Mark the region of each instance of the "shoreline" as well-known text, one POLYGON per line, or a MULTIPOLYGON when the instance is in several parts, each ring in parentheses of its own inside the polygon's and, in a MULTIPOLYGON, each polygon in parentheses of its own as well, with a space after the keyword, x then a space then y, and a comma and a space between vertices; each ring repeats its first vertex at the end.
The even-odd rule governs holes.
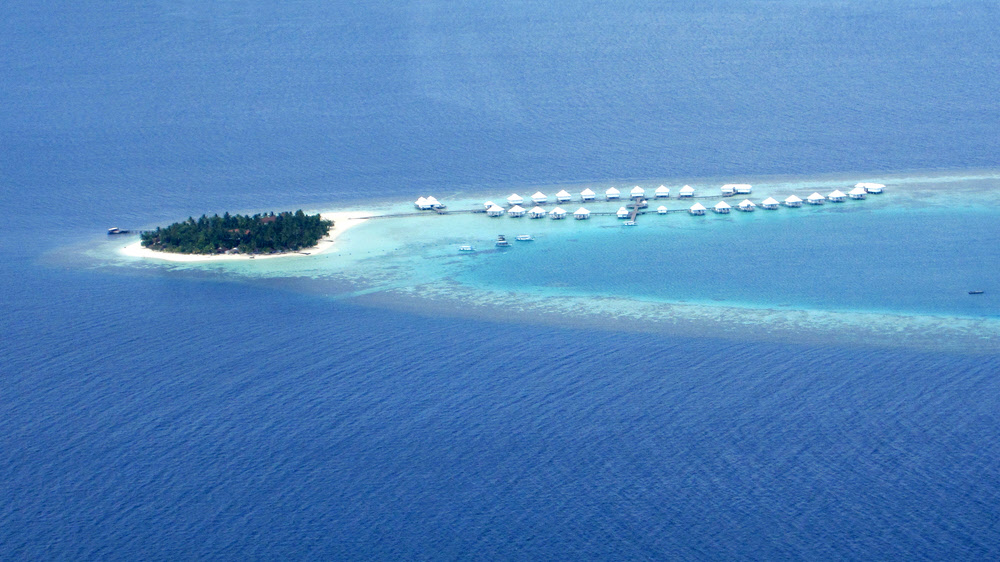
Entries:
POLYGON ((341 212, 319 213, 323 219, 334 221, 334 226, 327 235, 314 246, 299 251, 274 254, 229 254, 213 255, 172 253, 153 250, 142 247, 141 241, 134 242, 120 249, 119 253, 128 257, 152 259, 174 262, 202 262, 245 261, 261 259, 269 259, 321 254, 335 248, 336 239, 346 231, 363 223, 369 218, 377 214, 365 211, 343 211, 341 212))

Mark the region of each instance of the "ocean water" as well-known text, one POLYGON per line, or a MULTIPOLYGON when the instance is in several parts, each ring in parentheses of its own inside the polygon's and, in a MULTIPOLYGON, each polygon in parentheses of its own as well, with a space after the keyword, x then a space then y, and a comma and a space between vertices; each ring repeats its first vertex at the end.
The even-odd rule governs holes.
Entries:
POLYGON ((15 0, 0 7, 0 261, 0 559, 385 558, 997 559, 1000 452, 996 202, 1000 194, 997 154, 1000 9, 982 2, 862 2, 498 3, 153 2, 116 6, 87 1, 56 8, 15 0), (106 227, 143 228, 209 212, 284 209, 405 209, 417 195, 433 194, 455 208, 561 186, 693 185, 706 190, 725 182, 751 181, 758 192, 803 193, 882 178, 890 188, 864 202, 725 217, 645 216, 630 230, 611 217, 539 224, 469 215, 372 220, 343 234, 338 253, 226 265, 159 264, 121 258, 106 227), (531 230, 537 240, 496 253, 491 238, 531 230), (478 245, 474 256, 456 252, 463 242, 478 245))

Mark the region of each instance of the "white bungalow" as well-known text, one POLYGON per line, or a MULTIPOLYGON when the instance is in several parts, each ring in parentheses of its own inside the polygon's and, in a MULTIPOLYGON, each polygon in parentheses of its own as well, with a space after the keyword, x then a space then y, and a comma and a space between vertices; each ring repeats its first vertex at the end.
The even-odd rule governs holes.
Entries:
POLYGON ((749 184, 733 184, 736 194, 744 194, 744 195, 752 193, 752 186, 749 184))
POLYGON ((645 190, 639 186, 635 186, 630 192, 630 198, 641 198, 645 196, 645 190))
POLYGON ((744 199, 737 207, 741 212, 753 212, 757 206, 753 202, 748 199, 744 199))
POLYGON ((571 200, 571 194, 564 190, 560 190, 556 195, 557 202, 566 202, 571 200))
POLYGON ((484 204, 484 208, 487 209, 488 209, 496 204, 492 201, 486 201, 484 204))
POLYGON ((670 194, 670 189, 663 185, 660 185, 655 191, 655 198, 668 198, 670 194))
POLYGON ((548 213, 542 208, 538 206, 533 207, 528 213, 529 218, 535 219, 544 218, 548 213))
POLYGON ((769 197, 761 202, 761 207, 768 210, 774 210, 778 209, 780 204, 777 200, 772 197, 769 197))
POLYGON ((814 193, 807 197, 806 201, 811 205, 820 205, 824 204, 826 198, 817 192, 814 193))
POLYGON ((583 207, 581 207, 573 213, 576 220, 585 220, 590 218, 590 211, 583 207))
POLYGON ((852 199, 865 199, 867 193, 865 189, 861 187, 856 187, 850 191, 847 195, 852 199))
POLYGON ((506 198, 509 205, 521 205, 524 201, 522 197, 515 193, 506 198))
POLYGON ((801 207, 803 200, 795 195, 791 195, 784 200, 784 205, 787 207, 801 207))
POLYGON ((713 209, 714 212, 720 214, 729 214, 731 210, 731 206, 724 201, 721 201, 715 205, 713 209))
POLYGON ((539 191, 531 196, 532 201, 537 205, 543 204, 547 202, 547 196, 539 191))
POLYGON ((629 218, 630 214, 630 212, 625 206, 619 208, 616 214, 619 219, 625 219, 629 218))
POLYGON ((686 197, 694 197, 694 190, 690 185, 685 185, 680 189, 679 193, 679 197, 685 198, 686 197))
POLYGON ((549 217, 552 219, 564 219, 566 216, 566 211, 559 207, 557 207, 550 212, 549 213, 549 217))
POLYGON ((657 213, 663 215, 667 214, 668 210, 665 206, 662 205, 657 208, 657 213))
POLYGON ((846 198, 845 194, 839 190, 835 190, 829 194, 828 193, 827 199, 831 202, 838 202, 836 203, 844 202, 846 198))
POLYGON ((581 193, 581 199, 584 201, 591 201, 595 199, 596 195, 594 191, 589 188, 585 188, 581 193))
POLYGON ((726 184, 721 187, 721 194, 724 196, 731 196, 735 194, 735 188, 733 184, 726 184))
POLYGON ((430 208, 425 197, 421 196, 415 201, 414 206, 418 209, 425 210, 430 208))
POLYGON ((706 208, 700 203, 695 203, 689 210, 690 215, 705 215, 706 208))
POLYGON ((505 212, 504 208, 497 205, 493 206, 486 210, 489 217, 498 217, 502 216, 505 212))
POLYGON ((518 218, 524 216, 525 212, 526 212, 524 208, 519 205, 516 205, 507 210, 507 214, 511 217, 518 218))
POLYGON ((885 186, 884 184, 874 183, 868 183, 864 182, 856 184, 856 188, 860 187, 864 189, 867 193, 874 194, 881 194, 885 186))
POLYGON ((620 197, 620 191, 613 187, 610 187, 606 192, 606 200, 619 199, 620 197))
POLYGON ((442 206, 440 202, 434 197, 432 196, 428 196, 425 201, 428 206, 432 209, 435 208, 440 207, 442 206))

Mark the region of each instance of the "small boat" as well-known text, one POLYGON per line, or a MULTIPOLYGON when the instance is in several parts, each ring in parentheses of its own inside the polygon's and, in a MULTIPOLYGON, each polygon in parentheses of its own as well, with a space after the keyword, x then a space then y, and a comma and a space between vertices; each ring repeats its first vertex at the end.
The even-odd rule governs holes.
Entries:
POLYGON ((529 234, 524 234, 516 236, 516 240, 519 241, 532 241, 535 239, 529 234))
POLYGON ((623 226, 636 226, 637 222, 633 220, 629 220, 621 224, 623 224, 623 226))
POLYGON ((971 290, 967 292, 969 293, 967 294, 973 295, 984 294, 984 291, 982 290, 971 290))
POLYGON ((474 247, 470 245, 463 245, 459 247, 459 251, 465 252, 469 252, 476 251, 474 247))
POLYGON ((128 234, 131 232, 128 230, 124 230, 117 227, 113 227, 108 229, 108 235, 128 234))
POLYGON ((497 242, 496 240, 495 245, 498 247, 510 247, 510 243, 506 238, 504 235, 498 235, 497 242))

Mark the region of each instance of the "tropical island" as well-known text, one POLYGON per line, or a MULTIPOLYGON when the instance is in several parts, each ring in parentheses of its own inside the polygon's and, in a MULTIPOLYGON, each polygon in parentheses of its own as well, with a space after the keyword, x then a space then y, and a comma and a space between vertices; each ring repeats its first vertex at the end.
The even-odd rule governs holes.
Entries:
POLYGON ((334 226, 334 220, 324 219, 320 214, 308 215, 300 211, 250 215, 231 215, 227 213, 210 217, 203 215, 198 219, 189 218, 185 221, 174 223, 164 228, 159 227, 141 234, 141 247, 156 251, 185 254, 211 255, 224 254, 269 254, 295 252, 315 246, 334 226))

